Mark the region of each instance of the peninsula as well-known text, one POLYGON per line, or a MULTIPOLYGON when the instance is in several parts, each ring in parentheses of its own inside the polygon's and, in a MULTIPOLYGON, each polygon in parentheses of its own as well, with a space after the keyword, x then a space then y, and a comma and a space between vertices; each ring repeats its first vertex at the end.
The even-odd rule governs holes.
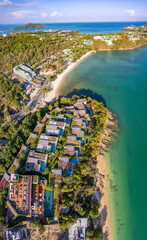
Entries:
POLYGON ((140 32, 145 33, 147 34, 147 24, 140 26, 136 26, 132 25, 124 28, 122 28, 122 30, 127 31, 133 31, 138 32, 136 31, 140 32))
POLYGON ((13 28, 13 30, 21 30, 30 29, 37 28, 41 28, 46 27, 44 25, 37 23, 29 23, 21 27, 13 28))
MULTIPOLYGON (((3 205, 3 212, 1 212, 1 222, 5 223, 8 218, 8 224, 12 227, 19 222, 32 220, 32 228, 36 226, 39 230, 40 236, 35 236, 40 238, 45 231, 45 225, 55 224, 59 223, 60 228, 64 230, 68 229, 69 239, 73 239, 73 236, 81 226, 82 230, 80 237, 90 240, 94 238, 103 239, 103 234, 101 222, 95 228, 94 226, 100 216, 100 202, 97 193, 99 189, 98 179, 97 156, 102 153, 101 141, 104 141, 104 132, 107 126, 107 122, 109 118, 109 113, 106 107, 101 103, 89 97, 81 96, 74 96, 70 98, 63 97, 48 106, 48 108, 41 109, 25 118, 11 137, 11 141, 2 149, 0 157, 1 165, 5 166, 5 171, 0 183, 0 200, 3 205), (6 219, 7 206, 11 214, 6 219)), ((12 230, 7 230, 4 234, 12 236, 12 230)))

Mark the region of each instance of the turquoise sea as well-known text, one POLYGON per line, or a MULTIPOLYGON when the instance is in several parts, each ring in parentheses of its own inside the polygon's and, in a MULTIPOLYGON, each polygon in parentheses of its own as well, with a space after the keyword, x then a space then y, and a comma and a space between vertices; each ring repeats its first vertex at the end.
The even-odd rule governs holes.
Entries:
POLYGON ((107 156, 108 164, 110 161, 109 178, 109 199, 112 225, 112 229, 114 236, 114 240, 147 240, 147 209, 146 205, 147 201, 147 125, 146 127, 147 119, 147 47, 146 47, 130 51, 123 51, 103 52, 95 53, 89 57, 83 62, 67 76, 61 88, 60 93, 61 95, 65 95, 71 92, 80 93, 84 93, 92 95, 98 99, 104 101, 107 107, 117 114, 119 122, 119 132, 107 156))
POLYGON ((0 35, 3 34, 8 34, 12 32, 19 32, 38 31, 45 31, 50 29, 53 30, 69 30, 78 31, 81 33, 91 34, 102 33, 114 33, 121 32, 121 29, 128 26, 132 25, 139 26, 146 24, 147 24, 147 22, 74 22, 72 23, 43 23, 43 24, 45 27, 44 28, 23 30, 13 30, 13 28, 14 28, 26 25, 24 24, 0 24, 0 35))

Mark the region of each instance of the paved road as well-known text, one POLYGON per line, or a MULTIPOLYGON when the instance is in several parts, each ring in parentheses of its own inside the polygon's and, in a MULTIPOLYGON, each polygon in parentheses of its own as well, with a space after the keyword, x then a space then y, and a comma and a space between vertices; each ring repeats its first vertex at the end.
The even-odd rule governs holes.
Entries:
MULTIPOLYGON (((46 94, 42 92, 42 89, 46 87, 48 87, 48 83, 46 79, 44 83, 42 86, 34 99, 27 104, 28 109, 30 109, 30 111, 31 111, 39 105, 44 102, 45 95, 46 94)), ((20 120, 28 113, 26 113, 22 110, 20 110, 20 111, 12 116, 13 119, 16 120, 20 120)))

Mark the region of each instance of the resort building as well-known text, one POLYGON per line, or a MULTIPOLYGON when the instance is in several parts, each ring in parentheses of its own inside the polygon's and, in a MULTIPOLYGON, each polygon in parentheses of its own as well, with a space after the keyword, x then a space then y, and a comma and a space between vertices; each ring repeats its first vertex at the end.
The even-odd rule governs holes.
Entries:
POLYGON ((72 49, 65 49, 64 48, 63 53, 67 55, 68 54, 70 54, 71 50, 72 49))
POLYGON ((69 230, 68 233, 69 231, 68 239, 71 240, 86 240, 86 232, 88 221, 88 219, 86 218, 79 218, 77 222, 74 224, 72 226, 69 230))
POLYGON ((73 126, 71 130, 73 135, 76 135, 78 137, 83 137, 85 134, 84 130, 81 130, 81 127, 77 126, 73 126))
POLYGON ((48 114, 47 113, 41 121, 41 123, 46 123, 44 124, 48 123, 48 122, 52 117, 48 114))
POLYGON ((49 125, 51 124, 47 125, 46 130, 46 135, 58 136, 59 138, 60 134, 60 129, 55 125, 49 125))
POLYGON ((33 150, 32 149, 29 153, 28 157, 27 157, 25 170, 31 172, 29 171, 34 172, 44 172, 45 170, 45 169, 47 162, 48 156, 47 154, 39 153, 38 153, 33 150))
POLYGON ((9 229, 5 231, 4 236, 4 240, 15 240, 30 239, 27 237, 29 237, 28 235, 27 226, 25 225, 21 226, 19 226, 12 228, 9 230, 9 229))
POLYGON ((84 44, 87 45, 92 45, 93 43, 93 41, 91 40, 85 40, 84 38, 84 44))
POLYGON ((55 120, 57 121, 53 120, 50 120, 49 123, 49 125, 54 125, 58 127, 59 128, 64 130, 66 125, 66 122, 59 121, 55 120))
POLYGON ((41 152, 41 150, 43 150, 47 152, 51 152, 52 148, 52 144, 47 140, 41 140, 41 138, 38 142, 37 146, 36 151, 41 152))
POLYGON ((55 136, 49 136, 45 134, 41 134, 40 136, 40 140, 47 140, 52 144, 53 144, 57 145, 58 141, 59 138, 55 136))
POLYGON ((22 176, 17 174, 15 175, 13 174, 10 179, 9 188, 9 200, 10 202, 8 206, 13 213, 16 210, 19 214, 26 215, 29 217, 34 216, 41 218, 41 219, 44 218, 44 210, 45 192, 46 182, 40 180, 39 176, 26 176, 28 175, 22 176))
POLYGON ((76 165, 79 163, 79 159, 77 158, 73 158, 75 159, 71 158, 67 157, 68 156, 62 156, 64 157, 60 157, 59 160, 58 164, 58 168, 60 168, 64 170, 71 170, 75 169, 76 165))
POLYGON ((19 176, 18 174, 16 175, 11 177, 9 185, 9 198, 10 202, 12 202, 14 207, 19 213, 20 214, 24 214, 30 216, 31 216, 31 199, 32 181, 32 176, 24 176, 26 177, 19 176))
POLYGON ((78 140, 76 135, 70 135, 72 136, 68 136, 67 139, 67 144, 81 147, 81 140, 78 140))
POLYGON ((33 77, 37 76, 36 75, 36 73, 30 68, 24 65, 20 64, 20 65, 14 67, 13 69, 13 73, 17 75, 19 77, 29 82, 31 82, 33 77))

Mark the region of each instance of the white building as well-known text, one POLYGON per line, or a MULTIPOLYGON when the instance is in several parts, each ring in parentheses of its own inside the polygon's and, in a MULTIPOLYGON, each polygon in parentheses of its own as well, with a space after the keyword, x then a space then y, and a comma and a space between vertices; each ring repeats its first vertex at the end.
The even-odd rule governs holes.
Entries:
POLYGON ((87 218, 79 218, 79 220, 74 224, 72 226, 68 231, 69 234, 68 235, 69 240, 86 240, 86 232, 88 220, 87 218))
POLYGON ((91 40, 85 40, 84 38, 84 44, 87 45, 92 45, 93 43, 93 41, 91 40))
POLYGON ((63 50, 64 54, 70 54, 71 50, 72 49, 65 49, 63 50))

